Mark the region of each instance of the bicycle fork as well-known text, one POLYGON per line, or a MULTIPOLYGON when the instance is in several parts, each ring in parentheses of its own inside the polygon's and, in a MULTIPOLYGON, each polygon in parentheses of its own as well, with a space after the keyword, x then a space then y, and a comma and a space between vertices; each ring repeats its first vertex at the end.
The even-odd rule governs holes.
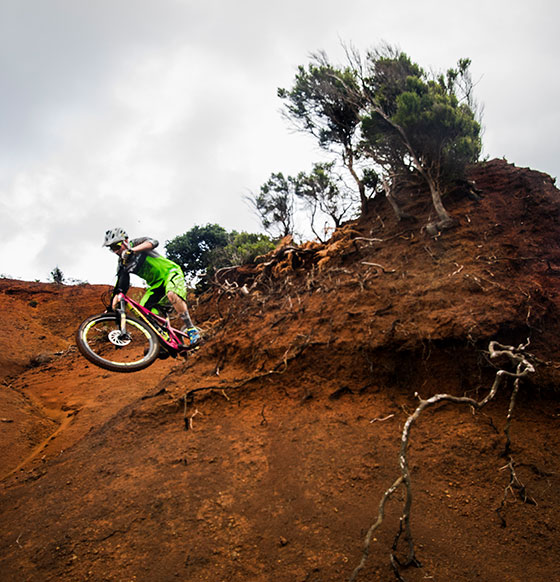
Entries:
POLYGON ((120 308, 116 311, 119 315, 119 327, 121 336, 125 337, 129 336, 126 330, 126 322, 125 303, 124 299, 120 299, 120 308))

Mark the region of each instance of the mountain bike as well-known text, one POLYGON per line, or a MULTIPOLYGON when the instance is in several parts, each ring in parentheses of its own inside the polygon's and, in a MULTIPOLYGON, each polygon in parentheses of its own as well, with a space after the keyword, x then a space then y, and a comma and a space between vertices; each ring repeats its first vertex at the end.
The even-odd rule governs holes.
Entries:
POLYGON ((84 357, 94 364, 108 370, 119 372, 132 372, 144 369, 149 366, 158 358, 185 356, 192 350, 198 348, 199 343, 192 345, 187 334, 171 325, 168 312, 165 317, 149 310, 125 294, 121 293, 117 295, 119 306, 113 311, 109 309, 102 314, 91 316, 81 323, 76 333, 77 347, 84 357), (127 313, 127 306, 135 315, 127 313))

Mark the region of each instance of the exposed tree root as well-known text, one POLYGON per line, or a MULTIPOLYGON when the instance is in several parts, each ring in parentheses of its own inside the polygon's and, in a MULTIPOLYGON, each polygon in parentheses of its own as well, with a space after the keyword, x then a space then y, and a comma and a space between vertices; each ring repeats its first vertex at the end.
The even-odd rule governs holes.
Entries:
POLYGON ((368 557, 373 534, 375 531, 381 524, 384 518, 385 506, 387 501, 398 487, 403 483, 403 477, 399 476, 393 484, 387 489, 382 497, 379 505, 377 521, 369 528, 364 541, 364 546, 361 560, 349 580, 353 582, 361 569, 365 566, 366 561, 368 557))
MULTIPOLYGON (((426 400, 419 397, 420 402, 416 409, 408 418, 403 428, 399 456, 399 463, 401 474, 385 492, 380 502, 377 521, 371 526, 366 536, 361 560, 349 579, 351 582, 355 581, 359 573, 363 568, 368 556, 373 532, 381 525, 384 515, 384 509, 386 502, 400 485, 405 486, 406 496, 397 534, 394 543, 390 561, 397 580, 403 581, 399 568, 412 565, 420 566, 415 554, 410 522, 412 499, 411 479, 408 458, 408 449, 412 427, 425 409, 443 402, 449 402, 468 405, 475 410, 480 410, 495 397, 500 386, 506 377, 515 378, 513 391, 509 406, 505 429, 506 439, 506 453, 509 454, 511 441, 509 431, 520 380, 536 370, 529 360, 525 350, 529 342, 516 348, 511 346, 505 346, 493 341, 489 345, 490 358, 506 357, 517 367, 514 373, 499 368, 492 386, 486 397, 479 401, 469 397, 458 397, 447 394, 437 394, 426 400), (405 559, 398 559, 397 552, 399 542, 403 534, 407 547, 405 559)), ((524 487, 517 478, 511 457, 505 468, 509 468, 511 477, 502 502, 497 511, 504 526, 506 522, 501 514, 508 492, 516 491, 523 501, 530 502, 524 487)))
POLYGON ((503 497, 499 507, 495 510, 500 519, 502 527, 506 527, 507 523, 503 514, 508 495, 511 494, 514 498, 516 497, 526 504, 537 505, 537 502, 531 497, 527 493, 525 485, 518 479, 515 469, 515 465, 512 457, 509 457, 508 464, 501 469, 508 469, 510 472, 510 480, 505 489, 503 497))

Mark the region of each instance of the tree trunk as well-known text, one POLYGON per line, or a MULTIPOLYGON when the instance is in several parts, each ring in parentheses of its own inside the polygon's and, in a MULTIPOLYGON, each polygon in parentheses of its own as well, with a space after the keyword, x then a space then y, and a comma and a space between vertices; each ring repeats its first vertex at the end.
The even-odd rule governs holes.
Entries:
POLYGON ((429 186, 433 204, 439 219, 438 226, 441 230, 447 228, 454 224, 454 220, 445 208, 442 201, 441 194, 433 178, 426 172, 424 176, 429 186))
POLYGON ((351 147, 345 147, 344 162, 346 166, 356 183, 358 188, 360 199, 361 211, 361 215, 365 216, 367 213, 370 201, 365 192, 365 186, 363 182, 359 177, 354 168, 353 163, 354 155, 351 147))
POLYGON ((439 219, 438 223, 435 225, 436 229, 441 230, 451 227, 455 222, 444 206, 441 198, 441 194, 437 186, 435 181, 428 171, 424 168, 417 156, 415 151, 402 127, 392 121, 391 119, 380 107, 376 106, 375 111, 388 123, 397 131, 401 138, 410 155, 415 167, 424 178, 428 184, 431 194, 433 205, 439 219))
POLYGON ((409 214, 404 212, 399 205, 393 193, 393 187, 386 178, 381 180, 381 181, 384 192, 387 199, 399 221, 406 220, 417 220, 409 214))

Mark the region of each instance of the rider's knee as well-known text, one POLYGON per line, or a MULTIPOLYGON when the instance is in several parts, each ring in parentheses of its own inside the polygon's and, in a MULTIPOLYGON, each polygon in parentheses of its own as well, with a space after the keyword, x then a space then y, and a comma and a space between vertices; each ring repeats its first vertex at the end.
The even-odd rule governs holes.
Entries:
POLYGON ((184 304, 185 302, 182 298, 173 291, 168 291, 167 293, 167 297, 172 304, 184 304))

